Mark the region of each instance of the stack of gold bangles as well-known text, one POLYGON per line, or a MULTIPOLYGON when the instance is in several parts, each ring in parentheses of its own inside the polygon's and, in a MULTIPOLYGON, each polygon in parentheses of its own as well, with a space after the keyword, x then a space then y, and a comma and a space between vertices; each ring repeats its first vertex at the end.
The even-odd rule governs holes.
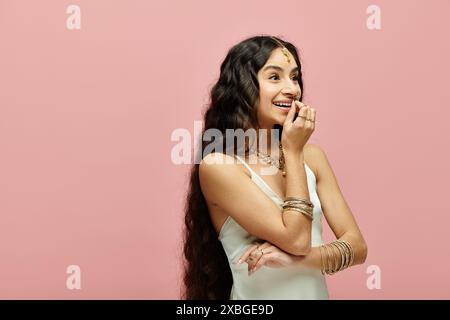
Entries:
POLYGON ((338 239, 326 245, 322 245, 319 247, 321 256, 322 266, 321 272, 324 274, 332 275, 339 271, 343 270, 347 268, 353 264, 354 258, 354 253, 352 248, 350 244, 346 241, 338 239))
POLYGON ((310 219, 311 220, 313 220, 313 210, 314 206, 313 203, 306 199, 304 199, 297 197, 286 197, 283 204, 282 208, 283 208, 282 212, 289 210, 296 211, 304 215, 310 219))

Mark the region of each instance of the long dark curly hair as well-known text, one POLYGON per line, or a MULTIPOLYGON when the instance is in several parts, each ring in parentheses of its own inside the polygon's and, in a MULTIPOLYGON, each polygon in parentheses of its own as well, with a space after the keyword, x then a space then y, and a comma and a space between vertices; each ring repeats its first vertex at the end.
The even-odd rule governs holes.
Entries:
MULTIPOLYGON (((256 110, 259 98, 259 85, 257 77, 257 73, 266 63, 274 49, 280 47, 280 43, 286 47, 294 57, 299 68, 299 85, 303 96, 303 85, 300 61, 295 46, 278 38, 269 36, 256 36, 244 40, 231 48, 221 65, 219 78, 216 84, 211 88, 210 102, 204 114, 204 128, 199 143, 199 153, 197 157, 203 158, 205 149, 209 143, 202 141, 203 134, 207 129, 216 128, 225 136, 225 129, 240 129, 259 128, 256 110)), ((183 250, 184 254, 184 268, 182 298, 187 299, 229 299, 232 283, 232 275, 228 260, 211 220, 208 208, 200 187, 199 174, 199 160, 191 167, 189 187, 185 204, 185 221, 183 250)))

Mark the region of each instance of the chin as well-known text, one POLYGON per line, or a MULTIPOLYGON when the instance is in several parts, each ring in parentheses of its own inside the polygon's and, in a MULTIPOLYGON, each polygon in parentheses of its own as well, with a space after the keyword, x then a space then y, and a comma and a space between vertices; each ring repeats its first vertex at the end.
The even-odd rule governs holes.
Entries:
POLYGON ((286 114, 281 114, 277 115, 275 119, 277 120, 273 121, 278 124, 283 125, 284 122, 287 116, 287 112, 286 114))
POLYGON ((287 116, 278 116, 278 117, 273 119, 272 123, 271 128, 273 128, 277 126, 281 126, 282 127, 285 121, 286 117, 287 116))

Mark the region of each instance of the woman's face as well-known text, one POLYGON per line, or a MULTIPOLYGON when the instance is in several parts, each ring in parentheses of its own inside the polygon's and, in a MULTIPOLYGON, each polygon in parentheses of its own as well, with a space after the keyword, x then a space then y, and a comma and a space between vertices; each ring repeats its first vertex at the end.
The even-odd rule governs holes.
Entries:
POLYGON ((261 128, 271 129, 274 124, 283 125, 293 99, 300 96, 301 91, 298 80, 298 67, 292 54, 288 53, 290 62, 287 59, 280 47, 273 50, 271 55, 264 66, 258 71, 259 93, 259 104, 257 104, 257 116, 261 128), (283 107, 284 104, 288 107, 283 107))

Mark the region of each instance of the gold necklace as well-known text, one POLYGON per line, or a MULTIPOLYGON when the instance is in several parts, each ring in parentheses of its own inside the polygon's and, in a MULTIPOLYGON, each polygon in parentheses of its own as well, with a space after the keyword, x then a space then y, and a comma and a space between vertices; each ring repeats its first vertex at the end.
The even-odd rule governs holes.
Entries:
POLYGON ((283 152, 281 143, 279 144, 280 154, 280 158, 277 160, 273 158, 269 155, 261 152, 257 150, 256 153, 258 158, 262 160, 264 162, 271 165, 276 167, 280 170, 282 171, 282 176, 286 176, 285 165, 284 154, 283 152))

